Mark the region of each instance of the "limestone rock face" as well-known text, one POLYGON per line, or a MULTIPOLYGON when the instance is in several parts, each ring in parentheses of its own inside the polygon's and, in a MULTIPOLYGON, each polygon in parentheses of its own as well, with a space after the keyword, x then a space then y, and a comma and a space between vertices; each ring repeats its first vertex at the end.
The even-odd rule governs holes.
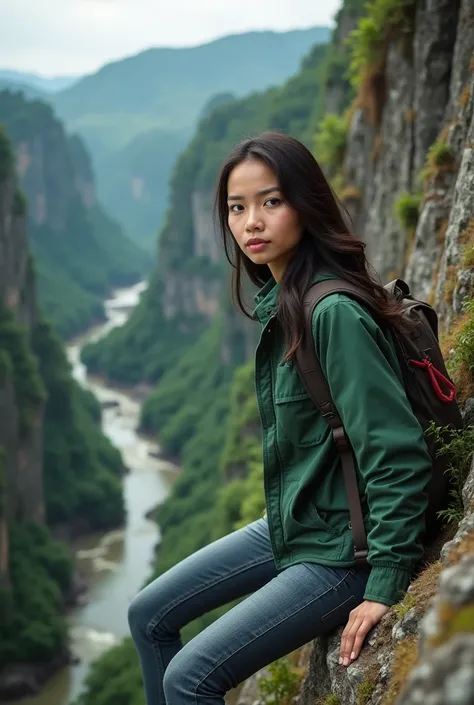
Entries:
MULTIPOLYGON (((474 298, 474 266, 466 248, 474 248, 474 3, 470 0, 431 0, 416 3, 415 29, 410 41, 394 41, 388 47, 385 65, 378 78, 380 92, 370 112, 358 103, 352 113, 343 169, 345 184, 358 190, 362 197, 350 205, 356 228, 368 245, 369 258, 383 281, 403 275, 417 297, 433 301, 439 314, 441 327, 447 329, 455 316, 462 313, 465 300, 474 298), (403 191, 423 193, 419 221, 410 237, 393 214, 393 205, 403 191), (419 179, 429 148, 438 139, 445 145, 446 163, 419 179)), ((339 667, 338 658, 342 627, 331 635, 315 640, 307 657, 306 674, 294 703, 300 705, 418 705, 467 705, 474 702, 474 461, 463 489, 464 518, 445 540, 437 560, 413 582, 402 604, 390 612, 370 634, 358 659, 348 668, 339 667)), ((464 411, 465 424, 474 423, 474 400, 468 399, 464 411)), ((254 695, 253 705, 262 703, 256 690, 258 674, 247 687, 254 695)))
MULTIPOLYGON (((7 497, 5 507, 11 517, 42 522, 44 515, 42 480, 42 422, 43 410, 41 405, 33 412, 27 432, 22 433, 20 426, 20 409, 11 375, 7 373, 2 375, 0 383, 0 446, 3 450, 3 460, 7 497)), ((18 322, 30 329, 36 322, 37 318, 35 285, 28 246, 24 216, 14 214, 14 202, 15 192, 13 176, 0 183, 0 306, 18 322)))
MULTIPOLYGON (((12 369, 11 351, 6 340, 6 350, 2 349, 5 342, 0 340, 1 367, 0 378, 0 587, 9 584, 9 544, 7 524, 9 519, 42 522, 44 518, 43 479, 43 404, 39 403, 29 410, 28 424, 26 429, 22 423, 22 410, 12 369)), ((3 319, 22 324, 27 331, 33 327, 37 319, 35 283, 28 246, 24 216, 16 212, 15 201, 16 196, 13 174, 8 174, 0 183, 0 315, 3 319)))

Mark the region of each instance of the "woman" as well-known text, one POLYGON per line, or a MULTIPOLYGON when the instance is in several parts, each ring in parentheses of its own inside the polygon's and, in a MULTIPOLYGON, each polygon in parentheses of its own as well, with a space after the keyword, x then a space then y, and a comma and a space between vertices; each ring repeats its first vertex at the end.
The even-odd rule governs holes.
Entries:
POLYGON ((217 190, 217 207, 227 255, 234 267, 234 294, 243 310, 242 271, 260 287, 253 316, 263 326, 256 354, 256 389, 262 423, 266 516, 196 552, 151 583, 131 602, 129 625, 140 657, 148 705, 216 705, 224 702, 224 694, 262 667, 346 622, 339 653, 342 668, 358 658, 365 636, 407 589, 413 571, 423 552, 421 541, 431 464, 421 428, 407 400, 389 328, 400 326, 401 310, 368 275, 363 243, 351 235, 335 198, 314 157, 300 142, 278 133, 267 133, 236 146, 222 169, 217 190), (327 423, 309 399, 293 365, 293 355, 300 342, 304 326, 302 296, 311 283, 330 277, 342 278, 358 285, 371 297, 378 324, 363 306, 343 294, 331 294, 314 309, 313 330, 316 349, 354 452, 369 544, 368 567, 355 567, 347 498, 338 455, 327 423), (184 646, 180 640, 180 628, 207 611, 245 596, 249 596, 184 646))

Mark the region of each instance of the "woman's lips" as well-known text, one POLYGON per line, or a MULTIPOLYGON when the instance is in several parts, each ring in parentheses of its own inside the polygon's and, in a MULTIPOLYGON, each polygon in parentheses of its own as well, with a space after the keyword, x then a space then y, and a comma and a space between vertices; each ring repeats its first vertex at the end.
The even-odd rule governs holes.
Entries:
POLYGON ((248 241, 247 246, 250 251, 254 253, 257 253, 263 250, 267 247, 269 243, 266 241, 259 239, 252 239, 248 241))

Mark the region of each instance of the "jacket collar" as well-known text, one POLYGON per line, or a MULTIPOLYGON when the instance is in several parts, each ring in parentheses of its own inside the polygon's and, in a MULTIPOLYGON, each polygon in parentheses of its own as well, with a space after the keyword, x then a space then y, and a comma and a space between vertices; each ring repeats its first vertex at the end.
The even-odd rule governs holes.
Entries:
POLYGON ((273 277, 271 277, 258 292, 254 297, 255 307, 252 315, 255 320, 257 320, 264 325, 268 322, 269 318, 276 313, 278 294, 280 290, 280 285, 275 281, 273 277))
MULTIPOLYGON (((257 320, 265 326, 269 319, 276 313, 277 307, 278 297, 280 290, 280 284, 275 281, 273 277, 271 277, 258 292, 254 297, 255 306, 252 317, 257 320)), ((332 273, 318 271, 314 275, 312 281, 313 284, 330 279, 334 279, 338 277, 332 273)))

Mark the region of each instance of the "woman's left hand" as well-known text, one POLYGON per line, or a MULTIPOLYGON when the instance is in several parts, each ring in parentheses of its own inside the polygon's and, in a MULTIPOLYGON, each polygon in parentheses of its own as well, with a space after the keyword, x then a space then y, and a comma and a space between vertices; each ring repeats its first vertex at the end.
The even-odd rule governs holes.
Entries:
POLYGON ((364 601, 349 613, 349 620, 342 634, 339 664, 347 666, 358 657, 365 638, 368 633, 381 619, 391 608, 379 602, 368 601, 364 601))

